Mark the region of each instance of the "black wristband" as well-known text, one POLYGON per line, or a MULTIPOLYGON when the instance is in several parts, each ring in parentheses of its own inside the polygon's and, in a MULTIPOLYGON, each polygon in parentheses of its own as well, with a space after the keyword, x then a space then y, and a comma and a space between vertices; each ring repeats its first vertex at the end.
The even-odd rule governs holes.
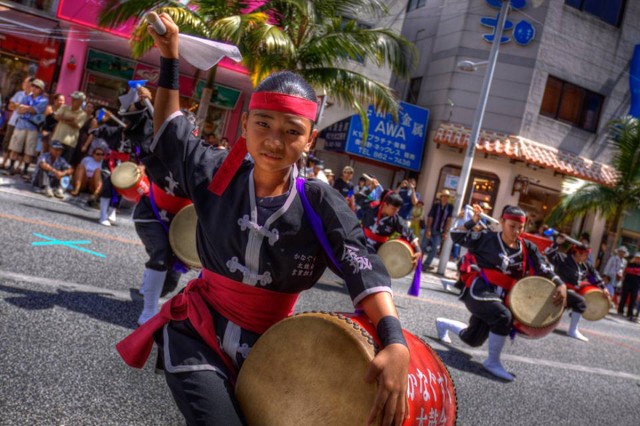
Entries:
POLYGON ((160 60, 160 72, 158 84, 159 87, 172 90, 179 90, 179 60, 177 59, 161 57, 160 60))
POLYGON ((383 347, 398 343, 408 347, 407 343, 402 332, 402 328, 399 319, 390 315, 382 318, 377 324, 376 329, 379 338, 383 347))

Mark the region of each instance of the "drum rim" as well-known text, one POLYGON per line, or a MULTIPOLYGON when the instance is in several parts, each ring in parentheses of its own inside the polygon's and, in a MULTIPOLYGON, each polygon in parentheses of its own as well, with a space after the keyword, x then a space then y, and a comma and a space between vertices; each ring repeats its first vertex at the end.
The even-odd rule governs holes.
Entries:
MULTIPOLYGON (((556 319, 552 322, 546 325, 540 326, 531 325, 523 323, 521 317, 516 314, 510 304, 508 307, 511 312, 513 316, 514 321, 516 321, 523 326, 531 329, 542 330, 546 329, 555 325, 561 321, 562 315, 564 311, 564 308, 560 309, 556 319)), ((544 277, 538 276, 527 276, 517 281, 514 286, 522 281, 532 279, 541 279, 550 283, 555 286, 552 281, 544 277)), ((510 296, 513 289, 513 286, 508 295, 510 296)))
POLYGON ((130 161, 126 161, 121 163, 115 168, 111 174, 111 178, 113 185, 117 188, 121 190, 125 190, 133 188, 140 181, 142 174, 136 163, 130 161), (129 167, 137 169, 137 178, 131 185, 127 186, 118 186, 113 180, 114 174, 118 168, 122 167, 121 171, 126 169, 123 167, 129 167), (130 164, 134 167, 128 165, 130 164))
POLYGON ((599 298, 607 301, 607 308, 605 313, 601 316, 596 319, 589 315, 585 315, 589 310, 589 304, 587 304, 587 308, 583 314, 583 318, 588 321, 592 321, 592 322, 601 320, 607 316, 609 312, 610 300, 606 296, 604 292, 598 287, 593 285, 586 286, 587 290, 582 294, 579 290, 578 293, 587 301, 587 296, 591 293, 596 293, 599 298))
POLYGON ((196 230, 197 228, 197 214, 195 214, 195 208, 193 204, 189 204, 181 209, 173 218, 170 225, 168 235, 169 243, 172 250, 179 260, 188 266, 192 268, 202 268, 202 265, 199 259, 196 246, 196 255, 197 263, 192 259, 184 255, 184 251, 180 249, 180 245, 176 245, 177 239, 176 233, 178 232, 175 226, 172 226, 182 213, 182 217, 192 213, 186 209, 192 209, 196 217, 196 230))
MULTIPOLYGON (((382 258, 380 255, 380 251, 384 246, 385 244, 392 243, 399 243, 404 246, 408 248, 410 253, 414 254, 415 253, 411 244, 402 237, 398 237, 387 241, 381 245, 377 252, 378 256, 382 258)), ((410 269, 405 273, 400 275, 392 274, 384 264, 384 260, 382 265, 384 265, 391 278, 400 278, 404 277, 408 275, 415 270, 416 266, 412 263, 410 269)))

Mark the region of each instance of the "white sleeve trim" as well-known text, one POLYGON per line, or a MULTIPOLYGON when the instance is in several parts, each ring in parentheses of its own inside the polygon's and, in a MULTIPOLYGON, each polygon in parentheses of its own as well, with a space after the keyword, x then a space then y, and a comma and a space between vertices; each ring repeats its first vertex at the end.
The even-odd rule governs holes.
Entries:
POLYGON ((393 292, 391 288, 387 286, 377 286, 379 287, 375 287, 369 288, 360 293, 353 301, 354 308, 355 307, 357 307, 363 299, 372 294, 383 292, 386 292, 393 296, 393 292))
POLYGON ((175 117, 183 115, 181 111, 179 110, 171 114, 162 124, 159 130, 158 131, 154 136, 154 138, 150 148, 152 150, 150 151, 155 151, 159 138, 161 137, 165 129, 169 122, 173 120, 175 117))

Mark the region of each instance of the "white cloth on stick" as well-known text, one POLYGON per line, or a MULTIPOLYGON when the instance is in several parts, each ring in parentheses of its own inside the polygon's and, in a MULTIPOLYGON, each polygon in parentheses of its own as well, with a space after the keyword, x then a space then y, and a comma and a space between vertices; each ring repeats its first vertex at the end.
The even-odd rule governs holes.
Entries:
POLYGON ((225 57, 228 57, 236 62, 242 61, 242 56, 238 48, 234 45, 204 39, 184 34, 179 34, 180 45, 180 55, 188 62, 197 68, 205 71, 210 69, 225 57))

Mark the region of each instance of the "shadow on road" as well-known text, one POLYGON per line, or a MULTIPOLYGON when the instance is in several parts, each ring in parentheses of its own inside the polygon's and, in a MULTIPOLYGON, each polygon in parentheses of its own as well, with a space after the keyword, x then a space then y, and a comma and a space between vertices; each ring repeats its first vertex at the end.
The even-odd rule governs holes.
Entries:
POLYGON ((450 344, 442 342, 434 336, 428 336, 426 335, 421 337, 426 341, 428 340, 436 341, 441 345, 446 346, 448 350, 438 349, 430 345, 434 351, 438 354, 447 367, 447 368, 469 373, 482 377, 486 379, 501 383, 509 383, 509 382, 494 376, 486 371, 480 362, 472 360, 472 356, 450 344))
POLYGON ((115 299, 108 293, 103 294, 97 293, 58 289, 56 293, 43 292, 17 288, 0 284, 0 291, 18 295, 14 297, 4 297, 4 301, 22 309, 31 310, 41 310, 50 309, 57 306, 92 317, 100 321, 109 323, 126 328, 133 329, 137 327, 137 315, 142 309, 142 301, 128 301, 115 299))
MULTIPOLYGON (((65 216, 73 217, 85 221, 93 223, 97 223, 98 214, 98 210, 88 208, 74 204, 70 203, 75 206, 73 207, 79 208, 88 213, 94 213, 94 217, 89 217, 85 215, 61 210, 43 207, 38 207, 38 210, 41 210, 65 216)), ((32 207, 26 204, 21 205, 32 207)))

